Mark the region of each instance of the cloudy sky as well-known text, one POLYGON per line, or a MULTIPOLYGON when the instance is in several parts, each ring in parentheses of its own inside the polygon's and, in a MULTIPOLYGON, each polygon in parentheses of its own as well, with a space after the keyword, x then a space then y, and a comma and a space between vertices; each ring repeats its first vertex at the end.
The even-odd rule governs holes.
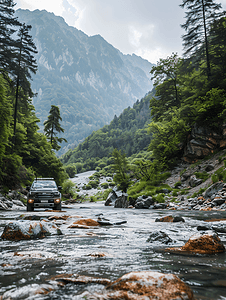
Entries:
MULTIPOLYGON (((20 8, 32 10, 38 9, 42 10, 44 9, 58 16, 62 16, 68 24, 75 27, 90 36, 99 34, 103 37, 111 44, 125 54, 130 54, 134 53, 148 60, 154 64, 161 58, 165 58, 173 52, 176 52, 182 56, 182 41, 181 36, 184 32, 179 25, 185 22, 185 10, 179 7, 183 0, 37 0, 14 0, 17 4, 15 8, 20 8)), ((216 2, 221 4, 226 11, 226 0, 220 0, 216 2)))

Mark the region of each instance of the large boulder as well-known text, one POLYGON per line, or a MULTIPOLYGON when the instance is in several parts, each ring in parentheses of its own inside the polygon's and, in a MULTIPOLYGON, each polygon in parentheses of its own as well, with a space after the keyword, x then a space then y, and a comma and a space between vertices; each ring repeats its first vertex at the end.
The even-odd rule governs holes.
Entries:
POLYGON ((195 299, 192 290, 181 280, 175 275, 171 274, 165 274, 157 272, 151 271, 145 271, 141 272, 132 272, 124 275, 117 280, 111 283, 104 289, 100 292, 96 293, 85 292, 80 296, 88 300, 118 299, 137 300, 151 299, 166 300, 172 300, 181 299, 193 300, 195 299))
POLYGON ((210 198, 211 198, 211 196, 215 194, 219 191, 223 189, 225 184, 224 183, 220 181, 221 182, 217 182, 213 184, 208 188, 206 190, 203 194, 203 196, 205 199, 210 198))
POLYGON ((61 235, 62 233, 60 229, 54 224, 50 222, 43 221, 37 222, 38 221, 34 221, 20 220, 22 221, 17 221, 9 222, 5 227, 1 237, 2 239, 11 240, 23 240, 34 239, 43 238, 50 235, 61 235))
POLYGON ((115 200, 114 207, 117 208, 128 208, 129 203, 127 199, 128 195, 126 193, 122 193, 122 195, 115 200))
POLYGON ((135 204, 135 208, 138 209, 147 209, 152 205, 154 204, 154 201, 151 196, 142 196, 138 197, 135 204))
POLYGON ((111 194, 110 192, 105 202, 105 206, 114 206, 115 204, 116 199, 121 197, 123 194, 123 192, 122 191, 118 191, 117 188, 118 187, 114 187, 112 190, 111 194))
POLYGON ((112 191, 108 196, 105 202, 105 206, 114 206, 116 208, 128 208, 129 205, 128 196, 127 194, 117 190, 117 187, 114 187, 112 191))
POLYGON ((216 233, 211 231, 209 231, 205 233, 198 233, 190 237, 190 239, 185 244, 185 245, 179 248, 169 248, 165 250, 180 252, 189 252, 203 254, 212 254, 225 252, 225 247, 216 233))

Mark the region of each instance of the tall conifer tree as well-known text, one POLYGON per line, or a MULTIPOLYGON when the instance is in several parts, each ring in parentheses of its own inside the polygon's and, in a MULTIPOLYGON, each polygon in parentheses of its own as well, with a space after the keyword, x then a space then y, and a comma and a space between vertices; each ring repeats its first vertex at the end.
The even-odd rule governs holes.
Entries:
POLYGON ((14 43, 14 41, 12 37, 13 34, 16 30, 17 26, 20 26, 20 23, 17 18, 14 17, 14 12, 15 14, 14 8, 15 4, 13 0, 0 0, 0 68, 1 72, 5 71, 10 72, 12 67, 11 63, 13 59, 12 47, 14 43))
POLYGON ((58 144, 58 142, 60 143, 63 141, 67 142, 67 140, 63 138, 59 138, 56 136, 58 132, 59 133, 64 132, 64 130, 60 125, 60 121, 62 121, 62 119, 60 115, 60 111, 58 106, 52 105, 50 111, 50 115, 48 116, 48 120, 44 122, 44 130, 45 134, 48 138, 49 139, 53 149, 58 150, 61 148, 58 144))
POLYGON ((207 75, 209 80, 211 73, 211 69, 209 53, 209 43, 208 36, 211 26, 210 26, 213 21, 221 17, 223 13, 220 11, 222 7, 221 4, 217 4, 214 0, 182 0, 182 4, 180 5, 182 8, 186 8, 186 21, 181 27, 187 32, 182 36, 184 42, 183 44, 185 52, 184 54, 187 55, 189 54, 194 55, 194 53, 201 49, 204 44, 205 53, 203 53, 205 56, 207 67, 207 75))
POLYGON ((14 143, 15 145, 16 123, 17 115, 17 111, 19 92, 19 87, 22 87, 24 93, 31 97, 33 96, 28 79, 32 78, 31 77, 31 72, 36 74, 37 66, 36 61, 33 54, 37 53, 35 45, 29 32, 31 29, 31 25, 22 24, 18 33, 18 39, 15 43, 14 50, 14 68, 12 71, 16 79, 16 98, 14 112, 14 143))

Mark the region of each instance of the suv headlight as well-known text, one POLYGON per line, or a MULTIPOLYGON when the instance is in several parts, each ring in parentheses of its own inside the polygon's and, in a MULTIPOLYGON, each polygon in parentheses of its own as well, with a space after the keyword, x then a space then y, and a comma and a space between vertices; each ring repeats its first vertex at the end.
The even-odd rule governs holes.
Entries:
POLYGON ((54 203, 57 204, 59 204, 61 200, 60 198, 56 198, 58 199, 54 199, 54 203))

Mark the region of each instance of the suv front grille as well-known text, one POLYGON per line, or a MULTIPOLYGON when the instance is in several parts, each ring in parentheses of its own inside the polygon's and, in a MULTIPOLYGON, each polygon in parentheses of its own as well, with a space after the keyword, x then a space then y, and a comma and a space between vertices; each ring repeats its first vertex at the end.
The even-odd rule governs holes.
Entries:
POLYGON ((35 195, 35 200, 37 200, 41 202, 49 202, 49 200, 53 200, 54 199, 54 195, 51 193, 39 193, 35 195))

